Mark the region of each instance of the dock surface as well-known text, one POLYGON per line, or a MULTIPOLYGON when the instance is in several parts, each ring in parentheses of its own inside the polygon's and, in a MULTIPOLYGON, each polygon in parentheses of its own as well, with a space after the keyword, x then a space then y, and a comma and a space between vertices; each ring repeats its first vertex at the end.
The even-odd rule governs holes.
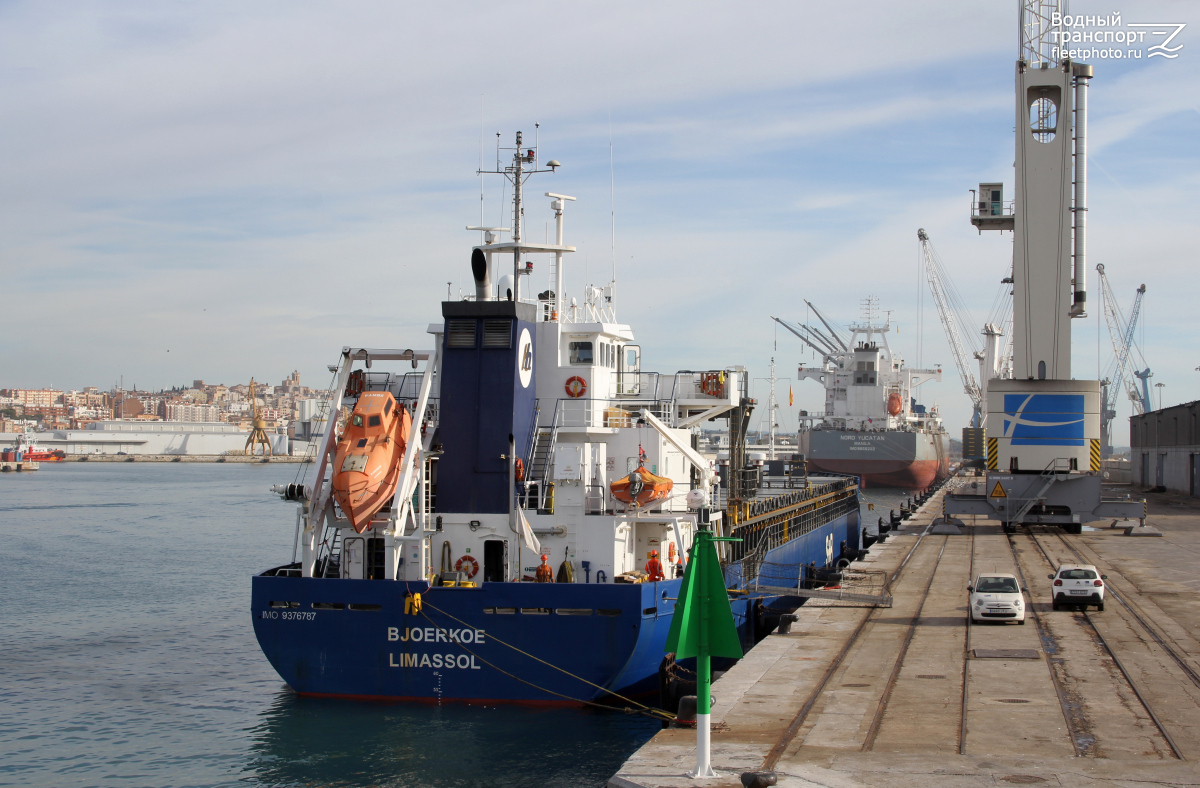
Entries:
POLYGON ((695 762, 695 730, 666 728, 635 753, 608 783, 614 788, 739 785, 742 772, 774 771, 780 786, 957 786, 1029 784, 1088 786, 1200 785, 1200 500, 1151 494, 1148 521, 1163 538, 1129 538, 1124 529, 1132 523, 1097 523, 1076 537, 1046 526, 1006 534, 996 521, 966 519, 960 535, 932 533, 931 523, 942 511, 940 491, 884 545, 875 544, 861 566, 889 573, 894 606, 874 608, 811 600, 799 610, 790 634, 771 634, 713 684, 712 766, 722 777, 695 781, 686 777, 695 762), (967 588, 974 573, 996 571, 1018 574, 1026 591, 1027 623, 968 624, 967 588), (1105 611, 1052 610, 1048 575, 1061 563, 1093 563, 1108 578, 1105 611))

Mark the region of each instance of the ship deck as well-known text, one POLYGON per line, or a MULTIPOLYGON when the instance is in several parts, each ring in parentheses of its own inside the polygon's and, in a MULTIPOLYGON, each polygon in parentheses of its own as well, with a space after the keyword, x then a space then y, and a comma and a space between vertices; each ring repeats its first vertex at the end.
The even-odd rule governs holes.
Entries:
MULTIPOLYGON (((772 476, 763 476, 761 485, 755 491, 754 501, 761 501, 805 489, 810 485, 815 486, 842 480, 848 477, 839 475, 812 474, 807 477, 807 483, 804 477, 772 476)), ((715 509, 725 509, 728 499, 728 487, 719 487, 712 504, 715 509)))
MULTIPOLYGON (((940 786, 1024 784, 1117 786, 1197 784, 1200 768, 1200 589, 1193 565, 1200 548, 1200 503, 1194 498, 1151 496, 1148 521, 1164 538, 1132 538, 1104 522, 1076 537, 1042 526, 1007 536, 997 523, 980 518, 956 535, 933 534, 929 524, 941 511, 941 491, 883 545, 874 545, 865 564, 893 575, 893 608, 855 607, 812 600, 802 608, 790 634, 773 633, 713 684, 713 766, 722 776, 703 785, 738 786, 742 772, 774 770, 781 786, 839 785, 940 786), (1027 625, 967 624, 967 579, 980 570, 1021 573, 1031 616, 1027 625), (1052 611, 1047 576, 1055 562, 1093 563, 1109 577, 1106 611, 1052 611)), ((664 788, 697 784, 683 775, 695 767, 695 731, 667 728, 634 754, 608 784, 620 788, 664 788)))

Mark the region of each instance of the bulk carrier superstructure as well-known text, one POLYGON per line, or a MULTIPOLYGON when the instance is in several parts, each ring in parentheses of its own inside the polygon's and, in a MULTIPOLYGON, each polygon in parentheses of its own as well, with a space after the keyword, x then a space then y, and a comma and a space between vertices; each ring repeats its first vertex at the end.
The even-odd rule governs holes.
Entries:
POLYGON ((556 229, 553 244, 523 238, 524 186, 531 173, 554 171, 558 161, 538 170, 538 153, 517 135, 511 163, 495 169, 513 185, 513 228, 467 228, 485 235, 470 255, 475 294, 440 304, 441 319, 408 349, 342 348, 327 406, 331 426, 315 454, 315 474, 281 491, 297 504, 293 560, 253 577, 251 607, 256 636, 268 660, 299 694, 405 699, 585 703, 655 691, 681 579, 678 575, 698 528, 742 538, 722 548, 736 622, 747 648, 773 626, 772 617, 800 605, 799 591, 828 580, 832 568, 863 556, 857 479, 812 475, 767 489, 743 450, 752 407, 744 368, 728 366, 668 374, 645 371, 631 326, 617 322, 610 287, 588 287, 581 307, 563 297, 564 258, 576 249, 563 243, 564 210, 573 197, 547 192, 556 229), (339 432, 351 406, 356 428, 367 397, 411 413, 411 431, 403 434, 394 498, 368 522, 354 526, 333 495, 335 445, 344 456, 340 472, 368 463, 339 432), (730 420, 735 468, 722 488, 712 462, 694 449, 698 427, 716 418, 730 420), (625 505, 613 495, 613 483, 639 471, 675 492, 646 506, 625 505), (549 256, 548 289, 534 296, 531 255, 549 256), (661 579, 643 570, 654 550, 667 571, 661 579), (554 568, 559 582, 529 582, 554 568))
POLYGON ((887 336, 891 329, 890 318, 878 325, 876 300, 866 299, 863 322, 850 324, 848 338, 810 303, 805 302, 826 330, 775 319, 819 354, 821 366, 799 366, 798 380, 813 379, 826 388, 823 414, 800 413, 797 447, 812 471, 857 475, 864 485, 922 489, 948 475, 947 438, 937 408, 918 404, 913 394, 921 383, 941 380, 942 369, 914 369, 906 367, 903 358, 889 347, 887 336))

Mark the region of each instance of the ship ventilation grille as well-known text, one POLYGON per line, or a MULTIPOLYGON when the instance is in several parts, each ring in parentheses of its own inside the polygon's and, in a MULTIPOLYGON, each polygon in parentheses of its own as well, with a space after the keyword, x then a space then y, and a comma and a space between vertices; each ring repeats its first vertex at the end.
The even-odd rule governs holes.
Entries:
POLYGON ((511 348, 511 322, 507 320, 485 320, 483 327, 483 348, 511 348))
POLYGON ((447 320, 447 346, 453 348, 474 348, 476 343, 476 321, 472 319, 464 320, 447 320))

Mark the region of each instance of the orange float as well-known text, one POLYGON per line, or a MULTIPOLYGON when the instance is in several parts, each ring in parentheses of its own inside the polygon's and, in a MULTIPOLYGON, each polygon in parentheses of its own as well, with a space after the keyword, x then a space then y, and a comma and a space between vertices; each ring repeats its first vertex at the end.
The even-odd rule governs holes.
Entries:
POLYGON ((361 394, 365 387, 365 373, 361 370, 355 370, 350 375, 347 381, 347 385, 344 393, 347 398, 356 398, 361 394))
POLYGON ((360 396, 336 448, 332 484, 334 498, 350 521, 356 532, 364 533, 375 515, 393 497, 400 474, 400 467, 411 430, 412 418, 407 408, 397 403, 389 392, 367 392, 360 396))
POLYGON ((565 390, 568 396, 574 398, 582 397, 587 392, 587 384, 585 380, 578 376, 573 376, 567 379, 565 386, 565 390))
POLYGON ((723 372, 710 372, 701 374, 701 392, 709 396, 718 397, 724 396, 724 390, 725 376, 723 372))

